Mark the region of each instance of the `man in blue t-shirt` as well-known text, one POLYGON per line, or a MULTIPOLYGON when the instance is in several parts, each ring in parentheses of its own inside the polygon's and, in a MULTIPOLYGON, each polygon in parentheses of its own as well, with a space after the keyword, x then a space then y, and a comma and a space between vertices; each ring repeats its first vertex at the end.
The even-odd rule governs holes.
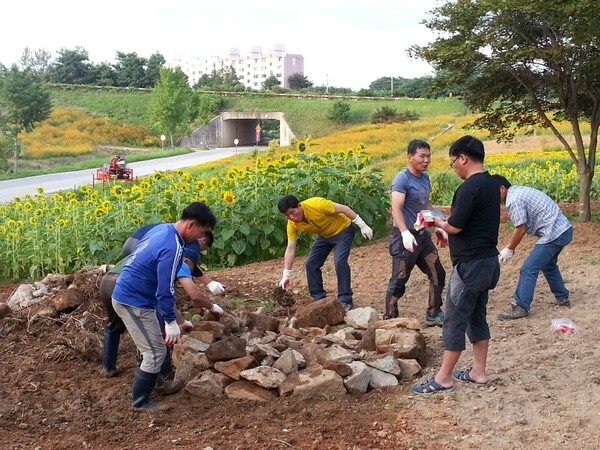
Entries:
MULTIPOLYGON (((117 364, 117 358, 121 335, 126 331, 125 325, 119 316, 114 311, 111 298, 117 280, 127 260, 127 255, 110 269, 100 282, 99 289, 99 296, 108 318, 108 322, 104 332, 102 374, 107 377, 112 377, 118 374, 117 364)), ((185 245, 183 253, 183 263, 177 275, 177 279, 187 295, 197 306, 204 307, 217 316, 222 315, 222 310, 219 305, 209 300, 204 294, 200 292, 192 277, 206 284, 207 275, 199 267, 201 259, 201 251, 211 246, 214 238, 211 231, 207 231, 200 239, 185 245), (190 284, 186 279, 192 280, 190 284)), ((164 393, 175 392, 179 387, 167 381, 166 377, 172 372, 170 354, 168 350, 165 359, 161 367, 156 389, 164 393)), ((177 322, 184 331, 191 329, 192 324, 188 321, 176 310, 177 322)), ((159 315, 159 320, 164 329, 164 322, 159 315)), ((141 363, 141 354, 139 358, 141 363)))
POLYGON ((195 202, 185 207, 178 222, 157 225, 146 233, 129 257, 118 278, 112 296, 112 305, 117 315, 121 318, 143 358, 141 365, 136 371, 132 386, 132 407, 143 410, 158 409, 159 405, 150 400, 150 396, 156 384, 162 364, 166 355, 165 343, 174 345, 179 339, 181 331, 176 319, 174 295, 174 283, 182 264, 183 248, 185 243, 189 243, 199 238, 216 224, 216 218, 208 206, 202 202, 195 202), (165 323, 165 338, 156 314, 157 310, 165 323))
MULTIPOLYGON (((389 251, 392 258, 392 271, 386 294, 384 319, 395 318, 399 316, 398 301, 405 293, 406 284, 415 265, 429 278, 429 289, 428 306, 423 320, 427 326, 442 325, 444 319, 441 294, 445 284, 445 271, 439 260, 437 249, 432 240, 430 232, 425 228, 414 229, 417 221, 417 216, 421 210, 431 209, 430 198, 430 179, 426 172, 431 160, 431 152, 429 144, 420 140, 414 140, 409 143, 407 152, 408 162, 406 167, 395 175, 391 188, 391 211, 393 219, 393 227, 389 242, 389 251)), ((447 243, 447 236, 443 230, 436 229, 438 245, 445 247, 447 243)))
POLYGON ((463 136, 451 145, 449 152, 450 165, 464 182, 455 191, 451 207, 451 214, 447 221, 435 216, 435 225, 448 233, 450 254, 453 269, 448 285, 446 301, 446 316, 442 329, 444 350, 441 367, 433 378, 411 387, 413 393, 424 394, 453 390, 454 380, 482 385, 489 382, 486 367, 490 333, 486 317, 489 291, 496 286, 500 273, 497 248, 500 216, 500 194, 496 183, 483 165, 485 154, 483 143, 473 136, 463 136), (473 346, 473 367, 465 370, 453 370, 466 346, 465 332, 473 346))

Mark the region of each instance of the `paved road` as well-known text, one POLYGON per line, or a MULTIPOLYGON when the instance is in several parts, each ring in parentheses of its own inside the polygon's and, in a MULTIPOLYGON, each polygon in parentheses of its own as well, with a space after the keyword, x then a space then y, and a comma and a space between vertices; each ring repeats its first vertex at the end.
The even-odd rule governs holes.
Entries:
MULTIPOLYGON (((0 203, 4 203, 27 194, 35 194, 38 187, 42 187, 47 194, 74 188, 92 183, 92 176, 96 169, 86 169, 77 171, 35 176, 5 181, 0 181, 0 203)), ((222 159, 239 153, 251 151, 254 147, 240 147, 236 148, 223 148, 196 152, 188 154, 138 162, 129 163, 128 167, 132 168, 136 177, 152 174, 156 171, 172 170, 222 159)))

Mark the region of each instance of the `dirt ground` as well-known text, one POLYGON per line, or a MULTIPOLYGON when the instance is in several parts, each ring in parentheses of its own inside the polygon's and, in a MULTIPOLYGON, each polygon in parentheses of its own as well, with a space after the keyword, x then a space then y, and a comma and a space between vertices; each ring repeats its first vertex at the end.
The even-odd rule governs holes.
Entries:
MULTIPOLYGON (((0 447, 4 449, 215 449, 534 449, 597 449, 600 424, 600 377, 596 303, 600 289, 600 224, 575 224, 574 241, 565 250, 558 261, 571 294, 572 309, 555 307, 545 280, 540 279, 530 317, 503 323, 495 315, 509 305, 520 265, 536 240, 526 237, 511 262, 503 265, 500 283, 491 294, 488 315, 492 333, 488 366, 494 382, 482 387, 457 382, 452 392, 421 396, 411 394, 409 381, 393 388, 337 398, 303 400, 287 396, 268 403, 253 403, 224 398, 212 399, 193 397, 184 391, 156 399, 172 408, 155 414, 131 411, 129 395, 135 364, 133 343, 126 335, 120 355, 121 375, 110 379, 100 377, 100 355, 104 317, 96 299, 90 300, 70 315, 43 322, 9 317, 0 320, 0 447), (551 319, 569 318, 579 327, 575 334, 558 334, 551 329, 551 319)), ((274 303, 269 299, 281 273, 281 259, 211 272, 211 276, 225 284, 229 292, 221 304, 258 306, 274 303)), ((355 305, 381 308, 391 265, 385 236, 351 252, 355 305)), ((425 276, 416 270, 400 306, 402 316, 423 318, 427 288, 425 276)), ((440 364, 442 350, 441 327, 423 329, 427 344, 427 364, 416 381, 432 375, 440 364)), ((308 300, 302 266, 304 258, 296 259, 293 286, 301 302, 308 300)), ((324 269, 327 288, 335 289, 333 266, 329 260, 324 269)), ((463 355, 458 367, 469 368, 472 354, 469 348, 463 355)), ((7 284, 0 291, 0 301, 4 301, 16 286, 7 284)), ((502 223, 500 244, 507 242, 509 227, 502 223)), ((448 252, 440 249, 443 265, 450 271, 448 252)))

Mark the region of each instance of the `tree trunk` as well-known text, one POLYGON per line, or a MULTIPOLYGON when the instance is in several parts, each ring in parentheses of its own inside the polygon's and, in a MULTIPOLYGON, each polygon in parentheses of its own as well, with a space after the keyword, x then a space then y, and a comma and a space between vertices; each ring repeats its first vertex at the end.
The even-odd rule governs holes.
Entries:
POLYGON ((579 220, 583 222, 589 222, 591 219, 591 201, 590 203, 591 188, 594 171, 587 167, 582 159, 580 159, 578 168, 580 181, 579 186, 579 220))

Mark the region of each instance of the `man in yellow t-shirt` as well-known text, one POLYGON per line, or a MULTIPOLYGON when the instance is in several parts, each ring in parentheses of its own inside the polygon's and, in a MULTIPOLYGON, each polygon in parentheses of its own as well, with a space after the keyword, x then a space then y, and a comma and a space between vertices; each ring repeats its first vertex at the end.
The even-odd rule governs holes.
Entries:
POLYGON ((283 277, 279 283, 280 287, 284 289, 288 287, 292 273, 291 268, 296 254, 297 232, 302 231, 318 235, 312 245, 305 264, 308 286, 310 294, 315 301, 325 298, 327 293, 324 289, 321 269, 332 250, 334 251, 334 261, 337 278, 338 298, 347 312, 352 308, 351 270, 348 261, 351 246, 355 233, 352 223, 356 224, 359 228, 363 237, 370 240, 373 236, 373 231, 350 207, 319 197, 310 198, 301 202, 293 195, 287 195, 279 200, 277 209, 287 217, 287 233, 288 243, 285 251, 283 277))

